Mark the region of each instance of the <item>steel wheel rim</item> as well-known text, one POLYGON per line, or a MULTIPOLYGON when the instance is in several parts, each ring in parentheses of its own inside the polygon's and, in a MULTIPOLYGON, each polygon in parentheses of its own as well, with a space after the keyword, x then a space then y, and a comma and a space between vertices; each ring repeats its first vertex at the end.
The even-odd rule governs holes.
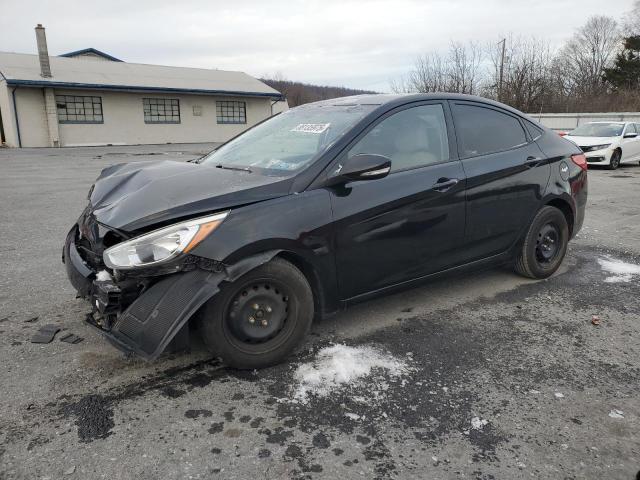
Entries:
POLYGON ((291 329, 292 322, 290 321, 291 299, 285 287, 278 282, 270 280, 256 280, 242 286, 226 305, 224 312, 224 331, 228 338, 241 349, 261 347, 280 342, 285 333, 291 329))
POLYGON ((540 228, 536 240, 535 256, 538 263, 543 266, 547 266, 553 263, 556 259, 561 249, 560 241, 561 237, 559 228, 555 224, 547 223, 540 228))

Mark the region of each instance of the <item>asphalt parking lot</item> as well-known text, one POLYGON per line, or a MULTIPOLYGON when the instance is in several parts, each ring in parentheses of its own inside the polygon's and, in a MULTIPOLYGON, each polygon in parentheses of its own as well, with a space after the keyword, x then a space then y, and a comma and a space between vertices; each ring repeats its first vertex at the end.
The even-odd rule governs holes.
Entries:
POLYGON ((64 236, 85 205, 88 188, 103 166, 126 161, 158 159, 188 160, 210 150, 208 144, 96 148, 0 150, 1 239, 0 262, 0 479, 155 479, 424 478, 525 479, 635 479, 640 467, 640 280, 633 267, 640 264, 640 165, 625 166, 617 171, 590 170, 587 220, 558 274, 545 281, 528 281, 503 268, 435 281, 418 288, 362 304, 314 326, 306 346, 286 364, 252 373, 225 369, 197 346, 191 354, 169 355, 152 364, 124 357, 82 322, 89 304, 75 298, 60 260, 64 236), (318 352, 333 345, 376 350, 404 366, 398 372, 382 369, 323 394, 300 397, 300 368, 318 363, 318 352), (84 338, 81 343, 32 344, 29 339, 41 325, 53 323, 84 338), (607 271, 610 263, 626 265, 629 273, 607 271))

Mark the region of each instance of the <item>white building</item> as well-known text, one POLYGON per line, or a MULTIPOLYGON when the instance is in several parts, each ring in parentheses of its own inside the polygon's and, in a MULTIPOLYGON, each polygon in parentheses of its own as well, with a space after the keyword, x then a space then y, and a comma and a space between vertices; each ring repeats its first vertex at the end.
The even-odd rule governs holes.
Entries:
POLYGON ((217 142, 223 142, 270 116, 287 108, 286 101, 279 92, 243 72, 226 71, 127 63, 93 48, 49 58, 43 27, 37 25, 38 55, 0 52, 0 140, 11 147, 32 147, 217 142))

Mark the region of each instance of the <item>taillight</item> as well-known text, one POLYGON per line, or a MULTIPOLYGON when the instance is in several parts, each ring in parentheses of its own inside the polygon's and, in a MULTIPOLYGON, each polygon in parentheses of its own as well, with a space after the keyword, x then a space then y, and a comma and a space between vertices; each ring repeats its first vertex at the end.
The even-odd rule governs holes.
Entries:
POLYGON ((571 158, 574 163, 582 169, 582 170, 587 171, 588 165, 586 158, 584 154, 573 154, 575 155, 571 155, 571 158))
POLYGON ((566 136, 567 134, 567 132, 561 131, 557 133, 559 134, 558 135, 562 137, 566 136))

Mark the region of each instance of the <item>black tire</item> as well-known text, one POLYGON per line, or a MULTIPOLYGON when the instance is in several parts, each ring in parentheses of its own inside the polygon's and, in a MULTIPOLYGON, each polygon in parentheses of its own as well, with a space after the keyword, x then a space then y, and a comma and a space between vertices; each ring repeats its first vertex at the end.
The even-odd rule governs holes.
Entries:
POLYGON ((610 161, 609 165, 606 167, 611 170, 616 170, 620 165, 621 155, 621 151, 619 150, 615 150, 612 155, 610 161))
POLYGON ((213 354, 221 358, 225 364, 238 369, 253 369, 265 367, 279 363, 298 347, 309 330, 313 319, 314 307, 312 290, 306 278, 294 265, 280 258, 275 259, 249 272, 234 282, 224 285, 219 293, 204 306, 201 314, 200 325, 204 343, 213 354))
POLYGON ((536 279, 543 279, 552 275, 560 266, 566 253, 569 237, 568 225, 564 214, 557 208, 550 206, 545 206, 535 216, 528 230, 515 263, 516 272, 526 277, 536 279))

